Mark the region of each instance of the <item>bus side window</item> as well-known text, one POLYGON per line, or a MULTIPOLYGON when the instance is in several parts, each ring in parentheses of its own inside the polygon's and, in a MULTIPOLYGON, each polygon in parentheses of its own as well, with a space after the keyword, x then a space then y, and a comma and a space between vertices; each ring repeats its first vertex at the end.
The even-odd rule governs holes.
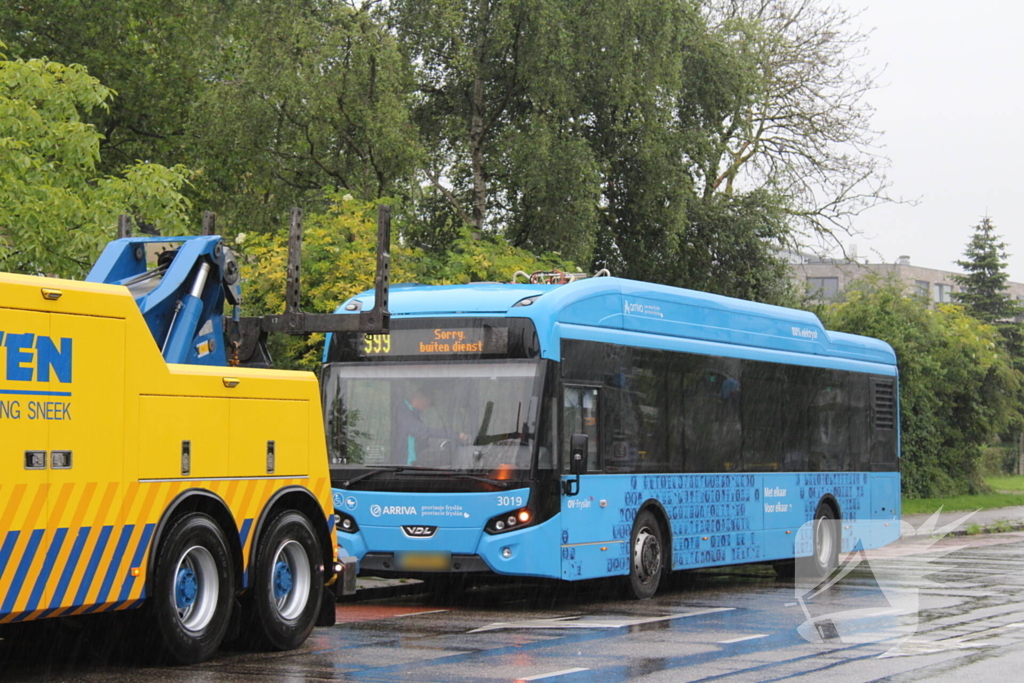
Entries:
POLYGON ((566 386, 564 391, 563 410, 563 430, 562 441, 563 469, 568 470, 569 441, 572 434, 582 433, 588 435, 588 456, 587 471, 596 471, 600 469, 599 454, 599 422, 598 418, 599 392, 598 388, 566 386))

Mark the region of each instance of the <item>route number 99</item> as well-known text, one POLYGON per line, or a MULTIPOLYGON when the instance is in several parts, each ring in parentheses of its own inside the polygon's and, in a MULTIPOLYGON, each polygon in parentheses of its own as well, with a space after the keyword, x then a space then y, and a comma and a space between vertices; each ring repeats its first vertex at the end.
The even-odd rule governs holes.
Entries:
POLYGON ((364 353, 368 355, 375 354, 388 354, 391 350, 391 340, 389 334, 368 334, 364 336, 364 353))

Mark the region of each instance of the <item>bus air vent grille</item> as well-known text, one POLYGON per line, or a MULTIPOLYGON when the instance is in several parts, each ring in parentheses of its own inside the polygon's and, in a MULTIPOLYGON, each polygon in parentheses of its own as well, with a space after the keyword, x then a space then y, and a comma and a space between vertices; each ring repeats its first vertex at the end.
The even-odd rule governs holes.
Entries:
POLYGON ((874 384, 874 407, 875 425, 876 429, 885 429, 890 430, 895 428, 895 390, 894 383, 889 381, 876 381, 874 384))

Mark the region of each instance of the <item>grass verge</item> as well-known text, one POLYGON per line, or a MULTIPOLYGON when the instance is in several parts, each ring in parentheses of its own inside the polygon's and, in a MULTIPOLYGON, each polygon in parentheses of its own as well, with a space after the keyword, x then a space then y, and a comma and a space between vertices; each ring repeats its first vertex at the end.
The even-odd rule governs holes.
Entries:
POLYGON ((984 478, 985 483, 989 485, 994 491, 1019 492, 1024 494, 1024 476, 1009 476, 987 477, 984 478))
POLYGON ((975 495, 968 495, 943 498, 903 499, 902 514, 933 513, 941 507, 944 511, 972 510, 1016 506, 1024 506, 1024 490, 1020 493, 998 493, 975 495))

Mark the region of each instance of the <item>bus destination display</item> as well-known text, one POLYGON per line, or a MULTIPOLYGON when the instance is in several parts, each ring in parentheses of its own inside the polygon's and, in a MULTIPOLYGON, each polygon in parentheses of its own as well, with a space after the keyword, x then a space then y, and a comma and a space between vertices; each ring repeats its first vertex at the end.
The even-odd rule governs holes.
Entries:
POLYGON ((507 333, 506 329, 489 327, 461 328, 439 327, 437 328, 394 330, 389 334, 364 334, 362 343, 359 350, 364 357, 421 356, 477 356, 506 353, 507 347, 507 333))

